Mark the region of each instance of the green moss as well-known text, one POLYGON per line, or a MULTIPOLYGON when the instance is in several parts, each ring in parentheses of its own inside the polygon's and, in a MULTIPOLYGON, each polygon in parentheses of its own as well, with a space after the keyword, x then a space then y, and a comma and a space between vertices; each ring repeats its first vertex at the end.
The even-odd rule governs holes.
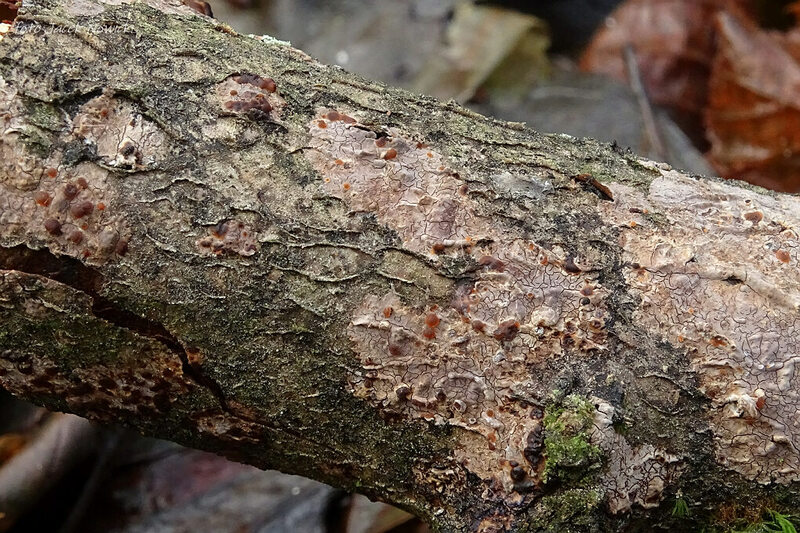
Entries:
POLYGON ((543 531, 565 533, 573 531, 589 531, 597 527, 599 510, 603 499, 600 491, 592 489, 572 489, 546 496, 537 504, 536 511, 529 524, 528 529, 532 531, 543 531))
POLYGON ((601 452, 598 447, 590 443, 589 433, 595 413, 594 406, 587 400, 576 395, 571 395, 564 398, 560 406, 548 411, 543 421, 545 432, 545 452, 546 462, 543 474, 543 482, 556 477, 564 481, 576 481, 600 467, 601 452))

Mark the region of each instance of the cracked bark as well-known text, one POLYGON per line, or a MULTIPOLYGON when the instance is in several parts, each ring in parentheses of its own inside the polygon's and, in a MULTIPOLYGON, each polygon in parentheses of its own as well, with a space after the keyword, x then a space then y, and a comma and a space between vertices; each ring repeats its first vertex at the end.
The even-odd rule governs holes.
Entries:
POLYGON ((543 135, 323 66, 283 43, 243 36, 179 4, 59 0, 29 2, 0 46, 0 385, 38 403, 216 452, 250 464, 305 475, 405 507, 444 531, 687 529, 755 516, 763 509, 797 510, 800 464, 795 363, 799 347, 798 197, 689 176, 595 141, 543 135), (688 505, 689 516, 672 516, 678 500, 688 505))

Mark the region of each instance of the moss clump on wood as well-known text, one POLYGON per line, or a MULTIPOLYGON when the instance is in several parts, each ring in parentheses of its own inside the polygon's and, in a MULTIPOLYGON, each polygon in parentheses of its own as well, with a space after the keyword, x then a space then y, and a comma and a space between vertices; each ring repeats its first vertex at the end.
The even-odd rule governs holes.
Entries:
POLYGON ((591 443, 589 435, 595 411, 594 406, 587 400, 577 395, 568 395, 560 405, 547 413, 543 420, 545 431, 545 446, 546 464, 542 479, 546 482, 557 477, 563 481, 577 481, 599 467, 602 454, 600 449, 591 443))

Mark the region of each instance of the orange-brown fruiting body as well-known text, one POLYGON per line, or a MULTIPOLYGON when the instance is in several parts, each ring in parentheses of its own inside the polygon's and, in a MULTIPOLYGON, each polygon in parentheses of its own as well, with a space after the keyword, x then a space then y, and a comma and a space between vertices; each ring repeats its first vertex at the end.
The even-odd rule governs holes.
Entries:
POLYGON ((341 115, 336 111, 331 111, 327 113, 326 118, 330 121, 336 121, 341 120, 341 115))
POLYGON ((520 323, 518 321, 511 319, 500 323, 493 333, 493 337, 497 340, 503 342, 510 342, 516 337, 519 332, 520 323))
POLYGON ((37 191, 34 195, 34 199, 37 204, 45 207, 50 205, 52 198, 50 194, 44 191, 37 191))
POLYGON ((118 241, 115 247, 115 251, 118 255, 122 256, 126 255, 126 254, 128 250, 128 240, 123 238, 118 241))
POLYGON ((70 214, 75 218, 81 218, 85 216, 90 215, 94 209, 94 205, 91 201, 87 201, 79 202, 75 204, 70 207, 70 214))
POLYGON ((775 253, 776 258, 782 262, 785 263, 789 263, 790 259, 790 257, 789 253, 783 250, 777 250, 775 253))
POLYGON ((83 240, 83 234, 80 230, 75 230, 69 235, 68 240, 71 242, 75 244, 80 244, 83 240))
POLYGON ((438 326, 440 322, 440 318, 434 313, 428 313, 425 320, 426 325, 432 328, 438 326))
POLYGON ((250 74, 241 74, 234 77, 234 81, 242 85, 247 84, 266 90, 267 92, 274 93, 277 87, 275 81, 271 78, 262 78, 261 76, 250 74))
POLYGON ((327 123, 323 120, 319 120, 318 123, 317 122, 319 128, 323 129, 327 128, 327 123))
POLYGON ((383 313, 383 314, 385 318, 389 318, 392 316, 393 312, 393 308, 389 306, 388 306, 384 308, 383 313))
POLYGON ((344 183, 343 185, 343 189, 346 191, 350 189, 351 185, 348 183, 344 183))
POLYGON ((87 189, 88 187, 88 183, 85 178, 81 177, 78 177, 76 181, 77 185, 82 189, 87 189))
POLYGON ((436 334, 434 329, 428 326, 426 326, 423 331, 422 334, 425 338, 430 340, 436 338, 436 334))
POLYGON ((76 185, 72 183, 67 183, 64 187, 63 192, 65 197, 70 200, 74 199, 77 195, 79 191, 76 185))
POLYGON ((572 274, 577 274, 583 271, 576 265, 574 261, 574 256, 568 255, 564 261, 564 270, 572 274))
POLYGON ((58 173, 56 169, 54 168, 48 168, 46 171, 47 176, 50 178, 54 178, 56 177, 58 173))
POLYGON ((763 219, 763 215, 761 212, 757 211, 752 211, 754 212, 749 212, 744 214, 744 218, 754 224, 754 225, 759 223, 763 219))
POLYGON ((727 342, 724 338, 717 336, 715 336, 710 339, 710 344, 713 346, 718 347, 722 347, 727 346, 727 342))
POLYGON ((445 251, 446 247, 443 243, 437 243, 433 245, 432 249, 433 253, 438 254, 440 254, 445 251))
POLYGON ((375 142, 376 146, 380 148, 385 146, 387 141, 385 137, 378 137, 375 142))
POLYGON ((765 396, 761 396, 757 398, 756 403, 756 407, 758 410, 762 410, 765 406, 766 402, 766 398, 765 396))
POLYGON ((488 255, 483 255, 478 261, 479 266, 488 268, 488 269, 497 271, 502 272, 505 268, 505 263, 501 260, 488 255))
POLYGON ((223 238, 227 234, 228 230, 228 222, 224 220, 217 223, 211 230, 211 234, 218 238, 223 238))
POLYGON ((391 148, 385 153, 383 158, 386 160, 391 160, 397 157, 397 151, 393 148, 391 148))
POLYGON ((61 235, 61 224, 57 219, 51 218, 44 221, 44 226, 47 232, 55 236, 61 235))
POLYGON ((96 207, 97 207, 98 210, 105 210, 106 206, 103 202, 99 202, 96 207))

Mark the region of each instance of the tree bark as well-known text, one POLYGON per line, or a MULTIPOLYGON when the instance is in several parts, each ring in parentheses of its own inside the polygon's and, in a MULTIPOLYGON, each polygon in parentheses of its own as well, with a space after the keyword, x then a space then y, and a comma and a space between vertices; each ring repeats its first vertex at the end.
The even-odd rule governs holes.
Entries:
POLYGON ((236 34, 229 27, 170 0, 35 0, 25 5, 0 45, 0 385, 48 408, 119 424, 262 467, 305 475, 404 507, 443 531, 607 531, 625 529, 727 527, 771 509, 788 512, 799 508, 800 446, 797 358, 800 353, 800 199, 741 184, 691 176, 596 141, 546 135, 382 85, 318 63, 286 43, 236 34))

